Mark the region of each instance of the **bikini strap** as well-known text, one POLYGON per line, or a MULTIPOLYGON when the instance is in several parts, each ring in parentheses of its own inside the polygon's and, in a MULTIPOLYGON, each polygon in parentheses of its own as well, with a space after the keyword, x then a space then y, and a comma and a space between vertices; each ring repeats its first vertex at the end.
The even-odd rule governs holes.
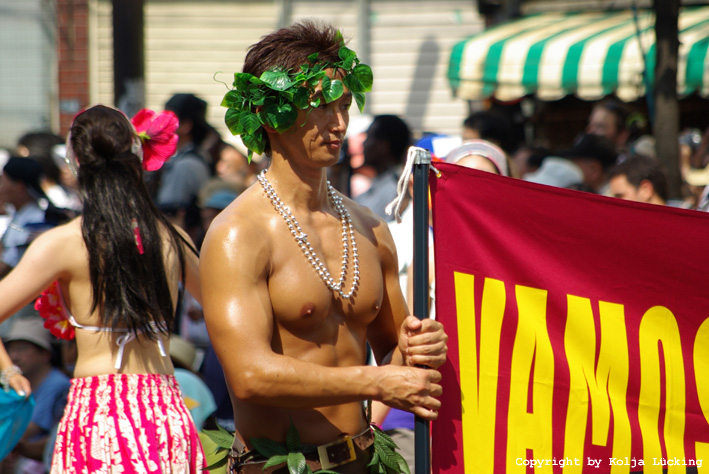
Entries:
MULTIPOLYGON (((81 324, 76 321, 73 315, 69 315, 69 322, 76 328, 82 329, 95 332, 113 332, 124 333, 115 340, 119 348, 114 367, 117 370, 121 369, 123 356, 125 350, 125 346, 130 342, 136 339, 136 333, 126 328, 117 328, 93 326, 86 326, 81 324)), ((167 357, 167 355, 161 335, 158 335, 157 343, 161 357, 167 357)), ((153 322, 150 325, 155 329, 159 329, 158 325, 153 322)))

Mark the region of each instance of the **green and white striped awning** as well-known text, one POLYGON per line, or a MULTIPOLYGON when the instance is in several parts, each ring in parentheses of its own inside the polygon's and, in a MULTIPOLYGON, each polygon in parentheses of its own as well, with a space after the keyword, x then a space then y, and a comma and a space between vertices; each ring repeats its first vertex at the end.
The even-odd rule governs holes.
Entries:
MULTIPOLYGON (((555 100, 567 95, 574 95, 585 100, 595 100, 614 93, 623 101, 631 101, 645 95, 644 68, 648 68, 648 84, 653 84, 655 53, 654 12, 639 9, 636 15, 628 11, 580 12, 576 13, 558 12, 532 15, 496 26, 455 45, 451 53, 448 75, 451 86, 458 97, 469 100, 485 99, 492 96, 504 101, 514 100, 532 94, 543 100, 555 100)), ((709 96, 709 7, 683 7, 680 12, 679 29, 678 93, 682 96, 697 93, 704 97, 709 96)))

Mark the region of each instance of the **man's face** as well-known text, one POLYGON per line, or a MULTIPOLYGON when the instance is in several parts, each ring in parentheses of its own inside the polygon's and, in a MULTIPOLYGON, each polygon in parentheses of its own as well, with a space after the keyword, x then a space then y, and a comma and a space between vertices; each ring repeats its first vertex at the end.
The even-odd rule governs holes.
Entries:
MULTIPOLYGON (((287 132, 283 133, 281 143, 288 158, 305 155, 309 157, 311 161, 330 167, 338 161, 349 122, 349 111, 352 101, 352 95, 346 87, 344 94, 338 99, 327 104, 323 98, 321 85, 318 85, 311 99, 320 99, 320 106, 298 111, 298 120, 287 132)), ((270 135, 272 141, 274 136, 270 135)))
POLYGON ((375 122, 370 126, 365 135, 365 138, 362 144, 363 154, 364 160, 363 164, 376 167, 380 162, 385 163, 389 158, 390 150, 390 146, 388 141, 377 137, 380 135, 378 128, 380 125, 375 122))
POLYGON ((15 181, 10 178, 5 174, 0 174, 0 202, 14 203, 13 197, 17 195, 20 190, 19 188, 21 184, 15 181))
POLYGON ((19 367, 26 376, 31 376, 44 367, 49 365, 51 356, 49 352, 28 341, 20 340, 7 342, 6 347, 7 351, 13 363, 19 367))
POLYGON ((234 148, 230 146, 226 146, 220 153, 219 160, 216 164, 216 170, 219 176, 228 180, 242 184, 246 184, 246 176, 249 171, 249 165, 247 159, 239 152, 234 148))
POLYGON ((610 195, 617 198, 639 202, 647 202, 647 200, 638 189, 629 183, 625 175, 619 175, 612 178, 609 182, 609 187, 610 195))
POLYGON ((592 112, 586 130, 587 133, 606 137, 614 143, 618 143, 619 138, 618 129, 616 122, 616 117, 608 110, 602 107, 595 107, 592 112))

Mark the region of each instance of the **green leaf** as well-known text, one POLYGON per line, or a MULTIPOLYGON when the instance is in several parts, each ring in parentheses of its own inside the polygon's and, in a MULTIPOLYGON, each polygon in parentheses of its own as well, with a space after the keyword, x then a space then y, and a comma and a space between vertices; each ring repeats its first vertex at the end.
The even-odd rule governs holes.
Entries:
POLYGON ((235 73, 235 79, 233 85, 234 88, 243 91, 250 89, 254 85, 258 86, 262 83, 259 79, 248 73, 242 73, 235 73))
POLYGON ((399 459, 401 455, 389 449, 378 449, 379 456, 381 464, 392 470, 397 471, 399 464, 399 459))
POLYGON ((242 133, 252 134, 258 130, 262 125, 256 113, 249 111, 242 111, 238 118, 240 127, 243 131, 242 133))
POLYGON ((291 102, 293 102, 293 96, 294 92, 291 90, 288 90, 284 91, 279 91, 278 94, 283 97, 286 101, 291 102))
POLYGON ((391 449, 394 450, 398 449, 398 447, 393 439, 381 429, 377 427, 374 428, 375 431, 374 442, 381 445, 387 446, 391 449))
POLYGON ((338 99, 343 95, 344 91, 344 87, 343 82, 337 79, 331 81, 326 75, 322 81, 322 91, 324 99, 328 103, 332 102, 338 99))
POLYGON ((266 141, 263 135, 263 130, 259 130, 253 134, 247 134, 245 133, 241 135, 242 140, 244 144, 249 150, 248 159, 250 163, 253 153, 259 154, 263 154, 266 146, 266 141))
POLYGON ((379 456, 376 450, 375 449, 371 460, 367 466, 368 467, 372 467, 378 464, 379 462, 379 456))
POLYGON ((297 118, 297 109, 290 103, 279 103, 272 102, 265 104, 261 114, 262 121, 270 126, 280 133, 284 132, 294 124, 297 118))
POLYGON ((284 91, 289 88, 293 85, 290 78, 288 73, 286 71, 278 70, 272 71, 266 71, 261 75, 260 79, 267 85, 272 89, 279 91, 284 91))
POLYGON ((288 469, 290 474, 305 474, 307 465, 306 459, 303 453, 297 452, 290 452, 287 457, 287 461, 288 469))
POLYGON ((368 65, 364 64, 358 64, 353 70, 351 75, 355 77, 357 81, 361 84, 361 89, 356 92, 367 92, 371 91, 373 84, 373 74, 371 69, 368 65))
POLYGON ((265 105, 266 97, 264 94, 258 93, 260 94, 253 94, 253 96, 251 100, 251 105, 254 107, 265 105))
POLYGON ((240 117, 241 113, 237 109, 233 108, 229 108, 225 115, 225 121, 226 125, 230 132, 234 135, 239 135, 244 132, 244 130, 241 124, 240 117))
POLYGON ((344 38, 340 30, 337 30, 336 35, 336 40, 343 48, 345 43, 344 38))
POLYGON ((205 461, 209 466, 209 470, 214 474, 226 474, 226 467, 229 450, 218 446, 203 430, 198 433, 205 455, 205 461))
POLYGON ((409 466, 407 462, 403 457, 403 456, 397 454, 399 457, 398 467, 397 472, 401 473, 402 474, 410 474, 410 470, 409 466))
POLYGON ((287 432, 286 439, 286 445, 287 449, 291 452, 300 450, 300 440, 298 432, 291 419, 291 421, 287 432))
POLYGON ((263 456, 267 458, 277 455, 287 455, 288 453, 287 449, 281 444, 269 439, 265 438, 251 438, 250 441, 256 451, 263 456))
POLYGON ((366 99, 364 93, 362 92, 352 92, 353 96, 360 112, 361 113, 365 112, 364 111, 365 103, 366 99))
POLYGON ((270 457, 267 461, 263 467, 264 470, 270 467, 285 463, 287 462, 288 455, 274 455, 274 456, 270 457))
POLYGON ((231 449, 232 445, 234 441, 234 435, 225 430, 203 430, 202 432, 219 447, 227 449, 231 449))
POLYGON ((357 57, 356 53, 350 49, 344 46, 343 46, 338 50, 338 55, 341 60, 339 66, 348 71, 352 68, 357 57))
POLYGON ((242 95, 239 91, 235 90, 231 90, 226 93, 222 101, 221 106, 229 108, 235 106, 240 106, 242 99, 242 95))
POLYGON ((326 73, 323 71, 317 71, 319 72, 315 73, 309 77, 308 82, 312 87, 316 87, 320 82, 323 78, 327 77, 326 73))
POLYGON ((295 90, 293 97, 293 103, 296 108, 303 110, 309 107, 310 103, 310 93, 308 89, 304 87, 300 87, 295 90))
POLYGON ((315 63, 317 61, 319 54, 319 53, 315 52, 317 53, 313 53, 307 56, 307 60, 311 63, 315 63))
POLYGON ((221 472, 226 473, 226 467, 228 460, 228 458, 225 454, 224 458, 217 461, 211 464, 206 467, 206 471, 208 471, 213 474, 216 474, 221 472), (223 467, 225 469, 219 469, 223 467))

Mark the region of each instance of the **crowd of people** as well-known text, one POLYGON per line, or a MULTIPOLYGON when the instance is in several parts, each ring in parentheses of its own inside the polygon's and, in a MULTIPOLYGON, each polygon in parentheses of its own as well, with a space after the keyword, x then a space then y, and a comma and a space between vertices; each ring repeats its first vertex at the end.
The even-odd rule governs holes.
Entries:
MULTIPOLYGON (((263 37, 247 54, 243 72, 257 77, 267 71, 319 67, 325 72, 287 134, 266 119, 261 125, 266 147, 250 161, 242 142, 224 138, 206 120, 207 103, 192 93, 177 93, 166 102, 161 120, 175 119, 164 166, 146 167, 151 150, 135 124, 114 108, 96 105, 77 115, 66 139, 50 132, 28 132, 5 157, 0 178, 0 337, 0 384, 35 399, 34 414, 18 445, 0 464, 0 473, 107 472, 119 464, 124 472, 199 472, 207 466, 197 431, 222 427, 236 435, 228 459, 230 473, 275 472, 282 465, 261 448, 260 438, 284 444, 285 454, 296 451, 311 468, 363 473, 373 457, 414 464, 413 436, 414 414, 428 420, 436 419, 441 388, 438 367, 446 361, 446 334, 440 323, 411 316, 412 206, 408 205, 399 223, 384 211, 395 195, 409 146, 427 147, 435 158, 527 181, 655 204, 707 209, 709 200, 702 191, 709 180, 705 167, 709 135, 690 131, 680 138, 682 173, 688 193, 680 200, 670 200, 666 176, 649 135, 631 136, 623 104, 610 100, 597 103, 575 141, 560 151, 514 141, 506 119, 488 110, 470 115, 455 136, 430 133, 415 136, 404 118, 391 114, 373 116, 355 133, 348 133, 349 109, 358 91, 324 94, 323 82, 361 83, 362 66, 331 26, 304 22, 263 37), (68 324, 47 318, 36 299, 40 296, 62 310, 68 324), (398 444, 403 458, 389 458, 390 438, 398 444), (352 59, 351 68, 341 67, 343 55, 352 59)), ((283 92, 264 86, 262 98, 283 92)), ((400 463, 385 472, 406 472, 400 463)))

